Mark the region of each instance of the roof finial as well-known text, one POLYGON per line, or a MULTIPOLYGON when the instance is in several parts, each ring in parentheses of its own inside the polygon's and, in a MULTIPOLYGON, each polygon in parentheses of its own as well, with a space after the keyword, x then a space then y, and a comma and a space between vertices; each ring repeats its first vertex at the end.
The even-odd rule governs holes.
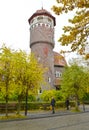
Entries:
POLYGON ((43 9, 43 1, 41 1, 42 7, 42 11, 43 9))

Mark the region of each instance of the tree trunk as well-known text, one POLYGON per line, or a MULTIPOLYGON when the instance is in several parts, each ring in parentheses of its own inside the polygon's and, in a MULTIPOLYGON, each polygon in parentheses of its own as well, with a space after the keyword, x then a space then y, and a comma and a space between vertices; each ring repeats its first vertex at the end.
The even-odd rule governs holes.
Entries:
POLYGON ((79 100, 78 96, 76 96, 75 105, 75 110, 78 111, 79 111, 79 100))
POLYGON ((25 105, 25 116, 27 116, 28 106, 28 90, 27 88, 26 92, 25 105))
POLYGON ((8 115, 8 95, 6 95, 6 109, 5 107, 6 114, 6 118, 8 115))
POLYGON ((18 99, 17 110, 17 114, 20 114, 21 106, 21 98, 19 94, 18 99))
POLYGON ((6 118, 8 115, 8 79, 6 82, 6 98, 5 96, 6 102, 6 110, 5 108, 6 112, 6 118))

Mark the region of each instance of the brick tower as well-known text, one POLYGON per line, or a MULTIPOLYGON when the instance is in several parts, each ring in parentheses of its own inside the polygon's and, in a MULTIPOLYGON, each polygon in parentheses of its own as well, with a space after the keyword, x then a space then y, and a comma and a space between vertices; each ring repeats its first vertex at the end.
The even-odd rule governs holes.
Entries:
POLYGON ((42 86, 42 90, 47 89, 45 90, 50 89, 54 87, 54 54, 53 49, 55 45, 53 44, 55 44, 54 39, 54 27, 56 23, 55 21, 55 17, 52 16, 47 10, 43 9, 39 10, 38 10, 29 18, 28 22, 29 20, 30 28, 30 44, 31 52, 34 53, 40 63, 42 63, 44 67, 47 67, 48 69, 47 73, 45 73, 45 80, 47 84, 46 87, 42 86))

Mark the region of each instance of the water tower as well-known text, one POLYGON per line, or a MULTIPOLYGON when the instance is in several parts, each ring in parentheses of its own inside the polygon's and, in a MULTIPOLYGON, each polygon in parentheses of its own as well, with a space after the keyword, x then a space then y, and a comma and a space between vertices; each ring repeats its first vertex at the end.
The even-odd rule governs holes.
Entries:
POLYGON ((46 83, 47 83, 46 88, 44 87, 41 89, 46 89, 53 88, 54 86, 54 54, 53 50, 55 45, 54 38, 54 28, 56 24, 55 19, 55 17, 50 14, 52 13, 50 13, 46 10, 42 8, 41 10, 37 10, 29 19, 28 22, 29 20, 30 28, 30 44, 31 52, 34 53, 38 61, 43 64, 44 68, 46 67, 48 69, 47 73, 44 74, 46 75, 44 75, 46 83))

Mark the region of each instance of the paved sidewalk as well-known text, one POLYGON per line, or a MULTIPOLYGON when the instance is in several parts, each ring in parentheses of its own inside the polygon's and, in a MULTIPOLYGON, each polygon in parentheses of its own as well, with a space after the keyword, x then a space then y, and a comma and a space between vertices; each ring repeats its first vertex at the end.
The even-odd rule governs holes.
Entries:
POLYGON ((85 107, 81 105, 78 107, 80 108, 80 112, 71 112, 71 110, 65 110, 67 109, 62 110, 58 109, 60 110, 55 110, 55 114, 51 114, 53 113, 50 111, 42 111, 38 112, 40 111, 36 112, 28 112, 27 117, 31 119, 36 118, 40 118, 45 117, 43 118, 47 117, 58 116, 62 115, 60 116, 65 115, 72 114, 76 114, 84 112, 89 112, 89 105, 85 105, 85 107))
MULTIPOLYGON (((81 104, 79 107, 81 111, 79 112, 71 112, 71 110, 55 110, 55 114, 51 114, 53 113, 50 111, 39 111, 41 112, 37 111, 31 112, 32 111, 28 112, 28 113, 26 118, 22 119, 15 119, 3 120, 5 121, 0 120, 0 122, 9 121, 22 120, 35 119, 45 118, 50 117, 62 116, 67 115, 71 115, 78 114, 86 112, 89 112, 89 105, 85 105, 85 109, 81 104)), ((0 114, 1 117, 3 114, 0 114)), ((24 113, 21 114, 24 115, 24 113)), ((11 114, 12 114, 12 113, 11 112, 11 114)))
POLYGON ((37 112, 31 113, 29 111, 27 116, 29 119, 33 119, 36 118, 34 119, 39 118, 44 118, 48 117, 59 116, 73 114, 77 114, 85 112, 89 112, 89 105, 86 105, 85 108, 81 105, 80 107, 79 105, 80 111, 81 112, 71 112, 71 110, 57 110, 56 109, 55 114, 51 114, 53 113, 50 111, 37 112))

